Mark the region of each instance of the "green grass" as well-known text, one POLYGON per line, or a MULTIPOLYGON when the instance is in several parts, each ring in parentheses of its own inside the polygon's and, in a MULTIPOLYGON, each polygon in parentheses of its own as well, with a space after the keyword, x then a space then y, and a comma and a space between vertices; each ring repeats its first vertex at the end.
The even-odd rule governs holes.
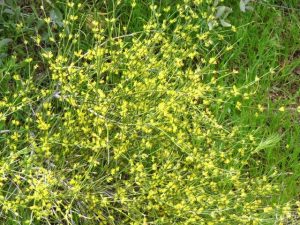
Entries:
MULTIPOLYGON (((300 148, 300 80, 300 42, 300 5, 298 0, 283 1, 273 0, 257 2, 253 11, 241 12, 236 1, 225 1, 225 5, 232 7, 233 11, 227 19, 238 29, 234 33, 230 28, 216 27, 210 32, 203 18, 184 19, 176 9, 176 5, 184 1, 136 1, 136 6, 132 9, 132 1, 122 1, 119 6, 116 1, 74 1, 74 8, 62 1, 0 1, 0 146, 3 150, 0 154, 0 172, 5 179, 0 180, 0 223, 11 224, 172 224, 234 224, 255 224, 255 219, 240 221, 243 215, 261 219, 257 224, 279 224, 275 215, 287 204, 291 204, 292 218, 284 212, 284 223, 299 224, 295 202, 299 200, 300 148), (238 179, 248 182, 236 187, 234 172, 229 177, 209 174, 213 169, 201 171, 202 167, 196 167, 207 159, 225 171, 238 170, 242 175, 238 179), (220 206, 218 194, 223 193, 233 201, 227 204, 228 214, 210 214, 215 208, 220 206), (175 19, 165 30, 145 31, 148 20, 159 24, 175 19), (211 207, 196 217, 189 212, 207 200, 211 207), (243 203, 226 193, 236 190, 238 198, 244 190, 250 191, 243 203), (204 190, 205 198, 193 203, 191 199, 194 191, 204 190), (255 200, 261 200, 263 204, 252 211, 240 208, 255 204, 255 200), (193 48, 200 54, 193 58, 186 57, 184 52, 193 48), (193 83, 191 77, 182 75, 191 70, 201 78, 193 83), (202 85, 208 88, 200 98, 193 91, 202 85), (269 213, 263 207, 274 206, 274 202, 279 204, 278 212, 269 213), (216 203, 209 202, 214 193, 213 182, 218 183, 216 203), (64 19, 71 15, 78 16, 68 26, 63 26, 64 19), (99 57, 87 52, 100 47, 104 49, 99 57), (38 191, 39 186, 42 190, 54 192, 57 196, 52 198, 38 191), (157 11, 161 13, 161 17, 151 11, 149 4, 157 3, 157 11), (165 193, 153 193, 153 200, 147 195, 156 189, 163 189, 165 193), (155 41, 151 32, 164 35, 160 41, 155 41), (209 31, 209 36, 200 41, 196 36, 209 31), (259 188, 267 188, 269 183, 275 189, 265 193, 259 188), (195 31, 188 31, 188 25, 200 25, 195 31), (91 59, 77 56, 79 49, 91 59), (65 57, 66 61, 54 61, 57 55, 65 57), (217 60, 216 66, 207 62, 215 56, 217 60), (221 157, 221 153, 225 154, 233 162, 227 162, 221 157), (170 109, 167 114, 160 113, 161 107, 170 109), (160 73, 168 82, 156 80, 160 73), (200 178, 191 181, 187 178, 190 174, 200 178), (183 67, 176 65, 178 58, 183 60, 183 67), (196 154, 190 146, 202 148, 196 154), (55 56, 48 60, 44 53, 50 53, 55 56), (45 22, 44 17, 51 17, 50 25, 45 22), (165 85, 171 92, 160 92, 165 85), (51 205, 51 211, 44 205, 43 200, 51 205), (103 34, 103 39, 97 40, 98 33, 103 34), (97 132, 101 133, 99 143, 96 137, 97 132), (155 183, 154 175, 159 177, 159 183, 155 183), (235 88, 239 89, 240 94, 234 95, 235 88), (13 206, 3 205, 11 200, 13 206), (170 12, 162 11, 170 5, 170 12), (158 65, 150 70, 147 65, 158 65), (232 44, 233 50, 224 50, 232 44), (167 129, 177 126, 176 131, 167 129), (31 193, 40 193, 30 198, 31 193), (195 134, 198 128, 202 134, 195 134), (275 193, 277 185, 280 193, 275 193), (33 205, 40 207, 34 211, 33 205), (224 89, 219 91, 217 84, 224 89), (173 189, 170 193, 165 187, 173 189), (39 211, 44 206, 47 210, 39 211), (177 34, 175 28, 181 29, 177 34), (100 151, 94 149, 99 145, 100 151)), ((198 13, 210 12, 206 4, 191 9, 198 13)))
POLYGON ((257 5, 254 12, 242 13, 235 9, 231 19, 233 23, 240 28, 232 39, 236 44, 233 52, 224 56, 225 68, 230 68, 240 70, 239 74, 235 76, 234 82, 238 84, 243 84, 255 80, 256 76, 260 77, 259 86, 255 87, 255 94, 249 102, 248 109, 243 110, 239 115, 233 115, 237 123, 245 124, 250 129, 258 129, 259 135, 266 136, 276 133, 281 136, 281 141, 279 145, 271 149, 262 156, 265 161, 266 168, 262 172, 264 173, 270 170, 275 165, 282 174, 289 173, 289 176, 283 176, 279 177, 286 186, 281 197, 287 200, 298 196, 299 184, 299 157, 300 147, 299 136, 300 132, 299 119, 299 115, 296 109, 299 105, 300 75, 294 72, 295 68, 299 68, 300 60, 295 54, 300 48, 300 42, 296 35, 300 30, 299 4, 297 1, 279 2, 268 1, 268 3, 262 3, 257 5), (267 110, 255 117, 254 115, 257 104, 263 105, 267 110), (286 112, 278 112, 279 106, 286 106, 286 112), (271 74, 270 70, 275 70, 271 74))

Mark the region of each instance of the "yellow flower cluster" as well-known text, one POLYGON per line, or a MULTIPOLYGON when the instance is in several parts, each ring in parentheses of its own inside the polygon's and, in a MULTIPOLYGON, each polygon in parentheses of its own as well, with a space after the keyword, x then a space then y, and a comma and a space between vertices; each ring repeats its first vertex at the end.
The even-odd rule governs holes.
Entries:
MULTIPOLYGON (((238 111, 242 110, 244 89, 234 86, 224 86, 214 69, 219 60, 217 55, 210 55, 213 43, 217 40, 214 33, 206 30, 199 22, 210 16, 200 10, 212 1, 193 0, 176 6, 177 17, 160 21, 157 5, 149 5, 154 17, 144 25, 144 33, 127 36, 106 38, 105 30, 95 29, 100 23, 93 21, 93 47, 88 49, 77 49, 75 42, 69 43, 72 55, 41 50, 41 55, 49 69, 48 84, 37 86, 32 77, 20 79, 26 89, 12 101, 8 97, 1 106, 0 122, 26 111, 31 115, 12 126, 13 131, 4 134, 0 164, 0 216, 32 224, 177 224, 269 224, 283 221, 290 216, 291 207, 273 203, 271 199, 279 195, 280 186, 268 177, 253 176, 249 168, 262 166, 253 153, 257 146, 256 138, 249 134, 239 134, 239 128, 219 121, 219 113, 231 101, 238 111)), ((71 23, 80 18, 74 16, 69 19, 71 23)), ((74 4, 69 2, 68 7, 73 8, 74 4)), ((134 0, 132 7, 137 6, 134 0)), ((168 12, 169 8, 162 11, 168 12)))

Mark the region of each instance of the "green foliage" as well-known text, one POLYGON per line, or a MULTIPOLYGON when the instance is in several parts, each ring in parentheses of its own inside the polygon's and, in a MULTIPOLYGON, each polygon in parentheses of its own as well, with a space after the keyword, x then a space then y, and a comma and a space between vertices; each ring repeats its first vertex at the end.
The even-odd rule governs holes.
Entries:
MULTIPOLYGON (((162 1, 46 1, 39 1, 0 1, 0 64, 0 223, 7 224, 237 224, 276 224, 297 223, 300 203, 296 200, 299 175, 299 127, 295 126, 300 111, 294 103, 300 95, 299 91, 291 92, 291 83, 296 84, 299 77, 289 75, 296 69, 298 61, 294 48, 300 47, 295 36, 299 30, 297 11, 292 11, 288 16, 272 2, 255 4, 255 10, 242 13, 250 7, 250 1, 235 2, 206 0, 162 1), (272 90, 279 85, 283 93, 274 99, 272 90), (288 26, 274 27, 274 19, 283 22, 288 26), (279 69, 281 60, 285 60, 287 65, 279 69), (281 33, 292 41, 286 42, 281 33)), ((286 8, 295 7, 297 1, 290 3, 286 8)))

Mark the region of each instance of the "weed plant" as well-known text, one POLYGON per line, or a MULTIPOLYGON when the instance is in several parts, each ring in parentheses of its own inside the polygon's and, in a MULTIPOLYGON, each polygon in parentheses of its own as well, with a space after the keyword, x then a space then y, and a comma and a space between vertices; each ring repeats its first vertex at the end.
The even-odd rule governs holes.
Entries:
MULTIPOLYGON (((291 197, 282 198, 288 174, 269 160, 268 152, 278 147, 282 136, 274 132, 262 132, 253 121, 261 120, 269 109, 264 102, 254 101, 260 93, 261 82, 266 77, 275 75, 272 66, 264 74, 255 73, 259 68, 247 64, 244 69, 237 69, 232 58, 241 58, 242 52, 236 49, 236 42, 243 27, 221 27, 215 15, 217 5, 210 0, 157 1, 113 1, 78 1, 70 2, 48 1, 32 2, 22 5, 13 1, 0 1, 3 26, 2 31, 15 34, 1 40, 0 99, 0 221, 4 224, 167 224, 287 224, 297 220, 298 201, 291 197), (252 68, 251 78, 239 79, 247 73, 246 66, 252 68), (213 22, 213 30, 207 25, 213 22)), ((272 106, 278 115, 285 114, 288 108, 284 104, 272 106)), ((262 62, 273 61, 269 58, 261 58, 262 62)), ((248 51, 245 57, 252 57, 248 51)))

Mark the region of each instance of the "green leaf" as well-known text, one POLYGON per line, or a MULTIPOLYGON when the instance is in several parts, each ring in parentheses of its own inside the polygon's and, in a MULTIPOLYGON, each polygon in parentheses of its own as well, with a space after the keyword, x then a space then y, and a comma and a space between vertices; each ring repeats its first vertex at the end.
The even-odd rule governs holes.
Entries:
POLYGON ((248 6, 246 5, 251 1, 249 0, 240 0, 240 9, 242 12, 246 12, 248 6))
POLYGON ((225 12, 223 17, 224 19, 227 18, 230 13, 232 13, 233 9, 232 11, 232 8, 228 7, 226 7, 225 12))
POLYGON ((7 46, 11 41, 12 43, 12 39, 8 38, 5 38, 1 40, 0 43, 0 49, 7 46))
POLYGON ((225 20, 232 11, 233 10, 229 7, 225 6, 218 6, 217 9, 217 13, 216 11, 215 17, 220 20, 220 24, 224 27, 229 27, 232 25, 229 22, 225 21, 225 20))
POLYGON ((220 22, 223 27, 231 27, 231 24, 222 19, 220 19, 220 22))
POLYGON ((217 9, 216 16, 215 14, 216 18, 221 19, 219 18, 223 18, 224 19, 228 17, 228 16, 232 11, 233 10, 229 7, 225 6, 218 6, 217 9))
POLYGON ((225 6, 219 6, 218 8, 217 6, 217 11, 215 17, 217 18, 221 18, 225 12, 226 8, 225 6))
POLYGON ((59 9, 55 8, 56 9, 52 9, 50 12, 50 17, 52 21, 60 27, 64 26, 63 25, 63 16, 59 9))
POLYGON ((214 8, 215 7, 219 4, 219 0, 215 0, 213 4, 214 8))
POLYGON ((208 24, 209 30, 212 30, 214 26, 214 25, 213 21, 209 21, 208 24))
POLYGON ((3 13, 7 13, 8 14, 13 15, 16 13, 11 9, 7 8, 3 10, 3 13))
POLYGON ((7 57, 9 55, 6 53, 0 53, 0 59, 3 58, 7 57))

